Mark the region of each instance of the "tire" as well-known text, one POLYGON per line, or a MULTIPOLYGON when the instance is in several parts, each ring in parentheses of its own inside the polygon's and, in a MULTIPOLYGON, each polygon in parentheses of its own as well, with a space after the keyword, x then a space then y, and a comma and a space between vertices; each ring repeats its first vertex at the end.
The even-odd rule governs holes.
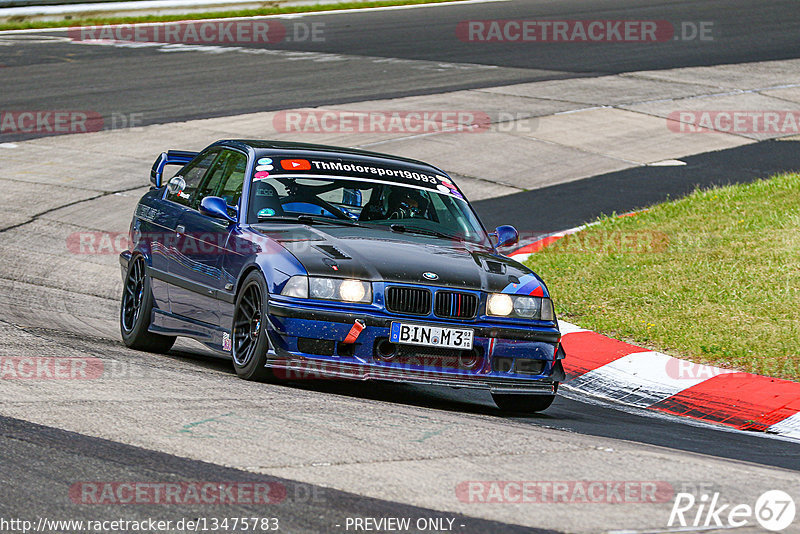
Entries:
POLYGON ((157 353, 165 353, 169 351, 175 342, 175 337, 156 334, 148 331, 151 320, 153 305, 153 299, 150 280, 145 271, 145 262, 142 256, 134 256, 129 263, 124 284, 120 307, 120 330, 125 345, 133 349, 157 353))
POLYGON ((271 369, 266 367, 269 341, 266 329, 267 321, 267 294, 266 282, 260 271, 256 270, 246 276, 237 295, 235 304, 232 328, 232 357, 234 368, 238 376, 245 380, 274 382, 276 379, 271 369))
POLYGON ((542 395, 492 394, 493 399, 497 406, 504 412, 527 413, 533 413, 543 411, 550 407, 556 396, 554 395, 542 395))

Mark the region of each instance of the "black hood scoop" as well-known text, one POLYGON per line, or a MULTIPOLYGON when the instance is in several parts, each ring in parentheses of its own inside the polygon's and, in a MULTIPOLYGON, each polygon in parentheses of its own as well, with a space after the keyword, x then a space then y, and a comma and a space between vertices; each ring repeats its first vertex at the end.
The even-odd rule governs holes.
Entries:
POLYGON ((316 248, 322 251, 329 256, 334 259, 345 260, 352 258, 340 250, 340 249, 333 245, 327 244, 321 245, 315 245, 316 248))
POLYGON ((507 269, 507 265, 504 263, 483 258, 481 258, 481 262, 484 269, 488 272, 494 274, 498 274, 502 275, 506 273, 507 269))

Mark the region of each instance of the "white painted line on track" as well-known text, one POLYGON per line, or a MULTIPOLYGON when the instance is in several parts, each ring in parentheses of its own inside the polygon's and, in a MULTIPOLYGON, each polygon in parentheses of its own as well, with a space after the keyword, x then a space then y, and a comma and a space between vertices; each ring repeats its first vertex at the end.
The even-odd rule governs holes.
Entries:
MULTIPOLYGON (((309 61, 320 62, 343 61, 354 59, 369 61, 373 63, 403 65, 415 69, 428 71, 467 70, 488 70, 500 68, 498 66, 466 63, 439 62, 426 60, 349 55, 264 48, 250 48, 238 46, 208 45, 194 45, 179 43, 143 42, 107 39, 94 39, 92 40, 69 40, 71 44, 94 46, 111 46, 119 48, 144 48, 149 47, 163 53, 186 52, 196 52, 217 54, 232 52, 255 55, 266 55, 289 61, 309 61)), ((4 37, 0 35, 0 43, 4 37)))
MULTIPOLYGON (((293 13, 236 17, 226 17, 203 19, 193 19, 159 22, 144 22, 135 24, 158 25, 177 24, 191 22, 215 22, 268 19, 276 18, 283 19, 291 19, 309 16, 330 15, 337 15, 368 12, 438 7, 444 7, 475 4, 508 2, 513 0, 458 0, 454 1, 419 4, 362 8, 356 8, 337 10, 317 11, 301 13, 293 13)), ((0 30, 0 35, 51 32, 67 32, 70 27, 59 27, 57 28, 25 29, 15 30, 0 30)), ((131 26, 131 22, 126 24, 116 24, 102 25, 112 28, 123 26, 131 26)))
MULTIPOLYGON (((107 11, 114 12, 130 10, 190 7, 202 7, 193 0, 134 0, 132 1, 86 3, 62 5, 41 5, 14 7, 0 8, 0 16, 50 15, 79 13, 88 11, 97 12, 107 11)), ((241 0, 213 0, 213 2, 207 2, 209 9, 215 9, 219 6, 245 3, 241 0)))
POLYGON ((72 40, 66 37, 43 35, 0 35, 0 45, 31 44, 48 44, 56 42, 72 42, 72 40))
POLYGON ((441 7, 457 5, 508 2, 513 0, 456 0, 458 1, 407 5, 366 8, 355 8, 343 10, 320 11, 291 14, 278 15, 283 18, 296 18, 306 16, 314 16, 328 14, 342 14, 360 12, 364 12, 380 10, 397 10, 421 8, 434 7, 441 7))
POLYGON ((663 160, 651 163, 647 163, 647 166, 685 166, 686 162, 680 160, 674 159, 666 159, 668 160, 663 160))

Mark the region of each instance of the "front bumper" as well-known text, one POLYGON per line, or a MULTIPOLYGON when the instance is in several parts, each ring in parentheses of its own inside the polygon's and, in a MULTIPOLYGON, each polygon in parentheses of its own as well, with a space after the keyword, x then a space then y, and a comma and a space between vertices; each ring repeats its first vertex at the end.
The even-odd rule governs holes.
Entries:
MULTIPOLYGON (((459 388, 481 389, 500 394, 530 394, 551 395, 556 393, 559 381, 546 377, 535 379, 506 379, 494 376, 483 376, 461 375, 443 372, 429 372, 410 369, 393 369, 389 367, 373 366, 366 366, 343 362, 323 362, 308 360, 276 360, 270 362, 270 366, 279 378, 291 380, 341 379, 360 380, 377 380, 459 388)), ((561 363, 557 362, 556 366, 560 369, 561 363)))
POLYGON ((364 311, 326 303, 318 306, 270 299, 268 312, 275 356, 268 365, 285 379, 341 378, 365 380, 381 380, 490 390, 494 393, 554 394, 558 384, 564 377, 560 359, 564 356, 559 344, 560 334, 555 323, 536 325, 529 328, 482 321, 452 321, 394 315, 375 309, 364 311), (378 349, 386 347, 390 326, 393 321, 457 328, 469 328, 474 330, 473 351, 404 346, 389 358, 378 349), (353 344, 342 343, 358 318, 366 325, 353 344))

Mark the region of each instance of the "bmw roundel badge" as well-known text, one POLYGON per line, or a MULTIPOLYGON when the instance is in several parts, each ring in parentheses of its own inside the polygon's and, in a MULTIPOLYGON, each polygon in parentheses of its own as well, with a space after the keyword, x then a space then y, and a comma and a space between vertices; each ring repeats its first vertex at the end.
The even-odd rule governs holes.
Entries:
POLYGON ((437 280, 439 277, 436 273, 430 272, 423 272, 423 277, 428 280, 437 280))

